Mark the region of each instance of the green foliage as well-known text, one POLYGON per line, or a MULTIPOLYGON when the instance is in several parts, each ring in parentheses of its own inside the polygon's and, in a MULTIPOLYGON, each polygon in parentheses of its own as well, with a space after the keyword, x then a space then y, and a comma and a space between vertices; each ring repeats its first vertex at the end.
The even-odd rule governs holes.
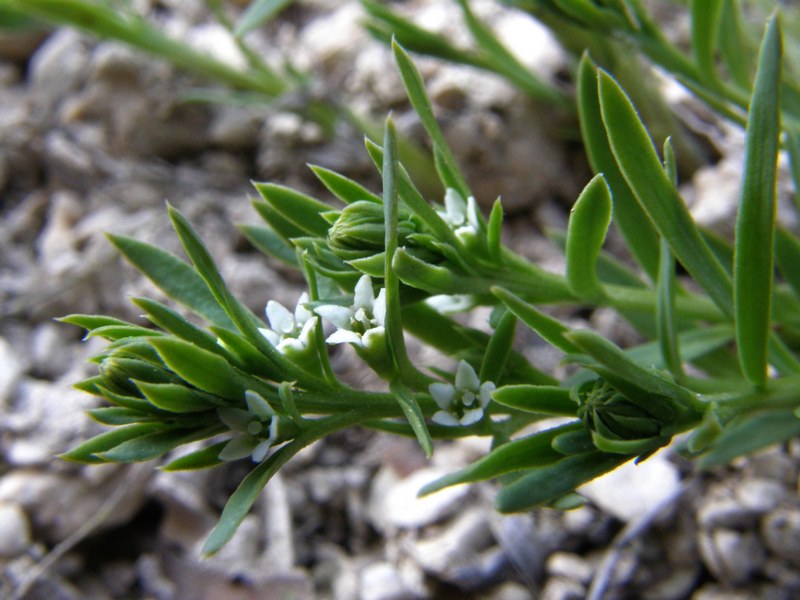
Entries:
MULTIPOLYGON (((564 96, 521 74, 521 66, 464 0, 458 2, 477 49, 460 49, 369 0, 367 27, 377 36, 390 40, 401 78, 432 144, 432 163, 446 193, 434 200, 418 189, 400 158, 393 121, 386 120, 382 145, 367 139, 366 148, 382 177, 382 190, 373 190, 321 166, 311 168, 322 184, 346 206, 340 208, 277 184, 258 183, 254 207, 265 223, 242 228, 257 249, 301 270, 310 288, 294 311, 269 301, 264 322, 232 294, 203 242, 181 212, 169 207, 171 221, 190 262, 128 237, 110 236, 121 254, 168 295, 205 324, 200 326, 170 307, 148 299, 135 299, 155 327, 146 328, 109 317, 74 315, 63 319, 110 343, 94 360, 99 372, 77 386, 105 402, 89 414, 113 429, 81 444, 63 457, 85 463, 142 461, 168 456, 167 469, 205 469, 234 459, 252 460, 253 468, 230 499, 203 551, 213 554, 229 540, 262 489, 284 463, 310 443, 342 428, 358 425, 414 437, 428 456, 438 440, 476 434, 492 438, 492 451, 474 463, 425 487, 424 494, 457 484, 499 479, 498 509, 505 512, 573 502, 576 488, 628 461, 644 459, 688 431, 682 451, 707 467, 800 435, 800 355, 797 310, 800 305, 800 240, 786 228, 775 226, 776 163, 783 131, 796 182, 800 184, 797 82, 785 60, 780 18, 770 18, 760 48, 749 45, 740 2, 690 2, 691 48, 688 54, 668 41, 639 1, 516 1, 537 16, 582 57, 577 70, 577 111, 588 159, 595 173, 574 205, 566 231, 552 237, 563 242, 567 265, 564 275, 546 272, 502 243, 503 208, 499 199, 485 219, 439 126, 422 77, 404 47, 493 71, 558 103, 564 96), (634 47, 696 93, 714 109, 747 125, 747 147, 735 240, 715 238, 694 221, 676 185, 682 146, 670 138, 659 151, 619 53, 634 47), (547 310, 552 305, 614 308, 640 332, 642 344, 624 349, 594 331, 573 329, 547 310), (340 380, 329 366, 328 345, 350 344, 362 362, 386 381, 388 392, 364 392, 340 380), (564 354, 574 373, 562 382, 536 368, 515 348, 515 332, 522 325, 564 354), (454 358, 459 365, 449 371, 417 365, 405 346, 406 333, 454 358), (636 268, 627 267, 602 249, 609 227, 618 228, 636 268), (453 315, 480 306, 493 307, 488 331, 463 326, 453 315), (555 416, 569 421, 529 433, 528 425, 555 416), (180 446, 200 441, 206 444, 180 456, 180 446), (731 45, 730 35, 743 36, 741 44, 731 45)), ((285 2, 253 2, 236 28, 241 33, 259 24, 285 2)))

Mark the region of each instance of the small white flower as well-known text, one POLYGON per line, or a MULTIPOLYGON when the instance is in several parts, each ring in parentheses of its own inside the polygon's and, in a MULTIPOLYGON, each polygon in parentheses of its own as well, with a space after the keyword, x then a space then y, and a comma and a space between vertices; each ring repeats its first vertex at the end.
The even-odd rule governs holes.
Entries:
POLYGON ((286 353, 287 349, 302 352, 311 345, 310 337, 317 321, 317 317, 303 305, 309 301, 308 295, 304 292, 298 299, 294 314, 277 301, 270 300, 267 304, 265 312, 271 328, 260 328, 261 332, 267 340, 281 352, 286 353))
POLYGON ((479 212, 475 198, 471 196, 465 201, 458 191, 452 188, 447 188, 444 199, 445 211, 437 211, 440 216, 451 226, 459 238, 470 238, 478 233, 480 226, 479 212))
POLYGON ((334 305, 325 305, 317 307, 314 312, 334 325, 338 328, 325 340, 330 344, 349 343, 359 346, 369 348, 373 347, 385 334, 386 300, 386 290, 382 287, 376 298, 373 292, 371 278, 367 275, 363 275, 356 284, 354 291, 354 304, 350 307, 346 307, 334 305))
POLYGON ((484 410, 490 401, 492 392, 496 386, 491 382, 485 382, 481 383, 475 371, 466 361, 461 360, 456 371, 455 384, 437 382, 429 385, 429 391, 433 399, 441 410, 436 412, 432 418, 433 422, 447 426, 469 426, 481 420, 484 415, 484 410))
POLYGON ((248 409, 226 408, 217 409, 218 416, 236 435, 230 439, 217 456, 223 460, 228 461, 237 460, 251 455, 253 462, 260 462, 265 459, 270 449, 278 437, 278 428, 279 420, 276 414, 264 398, 254 391, 246 390, 245 399, 248 409))

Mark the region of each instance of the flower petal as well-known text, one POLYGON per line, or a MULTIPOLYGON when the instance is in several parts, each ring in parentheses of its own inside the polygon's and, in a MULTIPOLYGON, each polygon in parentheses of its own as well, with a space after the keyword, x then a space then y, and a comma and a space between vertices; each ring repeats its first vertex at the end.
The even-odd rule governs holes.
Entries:
POLYGON ((339 329, 331 334, 325 341, 329 344, 352 343, 360 346, 363 345, 362 337, 357 333, 350 331, 339 329))
POLYGON ((386 301, 386 288, 381 288, 376 299, 375 299, 373 307, 373 316, 377 325, 384 326, 385 322, 387 306, 386 301))
POLYGON ((447 412, 443 411, 437 411, 432 417, 432 421, 440 425, 447 426, 459 426, 460 424, 458 420, 451 414, 447 412))
POLYGON ((354 289, 354 301, 353 305, 354 311, 360 308, 372 313, 373 309, 374 299, 375 299, 370 276, 366 275, 362 275, 354 289))
POLYGON ((338 328, 348 330, 351 328, 351 320, 354 312, 349 308, 336 305, 322 305, 314 309, 315 313, 324 319, 330 322, 338 328))
POLYGON ((480 421, 484 414, 483 408, 477 408, 470 410, 466 411, 459 421, 462 426, 468 426, 480 421))
POLYGON ((245 390, 245 400, 250 411, 254 415, 264 422, 269 421, 276 414, 267 401, 258 393, 252 390, 245 390))
POLYGON ((455 386, 457 390, 467 390, 478 391, 480 386, 480 381, 475 371, 471 365, 462 359, 457 368, 455 379, 455 386))
POLYGON ((225 461, 237 460, 251 455, 254 445, 254 439, 249 437, 240 435, 233 438, 225 445, 218 455, 218 458, 225 461))
POLYGON ((466 219, 466 203, 462 196, 454 188, 448 188, 445 193, 444 200, 447 218, 451 225, 455 227, 462 225, 466 219))
POLYGON ((429 385, 428 389, 431 396, 438 406, 443 410, 448 410, 452 403, 455 393, 453 385, 446 383, 437 382, 429 385))
POLYGON ((468 224, 472 227, 475 232, 477 232, 480 226, 480 215, 476 200, 475 200, 474 196, 470 196, 467 200, 467 209, 466 211, 468 224))
POLYGON ((303 292, 298 299, 296 306, 294 315, 296 326, 301 326, 314 316, 313 312, 306 308, 305 304, 309 302, 309 297, 307 293, 303 292))
POLYGON ((270 329, 264 328, 258 328, 261 333, 267 340, 272 346, 277 346, 280 341, 280 335, 270 329))
POLYGON ((264 440, 256 445, 252 450, 251 456, 253 461, 259 463, 263 461, 267 456, 271 447, 271 440, 264 440))
POLYGON ((265 312, 271 328, 277 333, 282 335, 289 334, 294 330, 295 324, 294 315, 280 303, 276 301, 270 300, 267 304, 265 312))
POLYGON ((252 417, 252 416, 248 411, 241 409, 224 407, 217 409, 217 414, 221 421, 232 430, 241 432, 246 431, 248 424, 252 417))

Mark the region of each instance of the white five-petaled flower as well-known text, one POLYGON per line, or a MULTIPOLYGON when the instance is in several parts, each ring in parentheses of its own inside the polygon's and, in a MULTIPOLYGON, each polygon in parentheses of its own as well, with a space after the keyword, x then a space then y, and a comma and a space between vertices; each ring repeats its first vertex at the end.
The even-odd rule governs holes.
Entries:
POLYGON ((481 420, 484 415, 484 410, 490 401, 492 392, 495 388, 495 384, 489 381, 481 383, 474 369, 466 361, 461 360, 456 371, 455 384, 437 382, 429 385, 429 391, 433 399, 440 408, 432 417, 433 422, 441 425, 452 426, 469 426, 481 420))
POLYGON ((270 300, 267 304, 265 312, 270 328, 261 328, 260 330, 267 340, 281 352, 285 353, 289 349, 301 352, 310 346, 310 337, 318 318, 304 306, 309 300, 308 295, 304 291, 298 299, 294 314, 277 301, 270 300))
POLYGON ((363 275, 356 284, 354 291, 354 301, 352 307, 346 307, 334 305, 325 305, 315 308, 316 313, 337 327, 335 331, 325 340, 330 344, 348 343, 367 348, 373 348, 385 334, 386 302, 386 290, 382 287, 376 298, 373 291, 371 278, 367 275, 363 275))
POLYGON ((230 461, 250 456, 254 462, 260 462, 265 459, 270 449, 277 439, 279 420, 276 414, 264 398, 254 391, 246 390, 245 399, 248 409, 228 408, 221 408, 217 409, 218 416, 236 435, 230 439, 220 452, 218 456, 221 460, 230 461))
POLYGON ((473 196, 469 196, 465 201, 459 192, 452 188, 448 188, 445 193, 444 200, 445 211, 437 211, 440 216, 452 227, 459 238, 470 237, 474 236, 478 231, 480 227, 480 221, 479 212, 476 200, 473 196))

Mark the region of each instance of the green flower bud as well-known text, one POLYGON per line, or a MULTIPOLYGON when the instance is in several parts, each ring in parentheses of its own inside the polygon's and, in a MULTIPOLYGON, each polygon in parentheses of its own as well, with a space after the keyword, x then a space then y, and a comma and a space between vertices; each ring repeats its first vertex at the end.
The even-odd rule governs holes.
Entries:
MULTIPOLYGON (((384 211, 383 206, 374 202, 363 200, 350 204, 340 211, 328 233, 328 242, 332 251, 343 260, 349 260, 367 257, 383 251, 385 240, 384 211)), ((400 245, 406 244, 406 238, 417 231, 417 226, 408 213, 401 212, 398 221, 398 241, 400 245)))
POLYGON ((638 454, 640 450, 662 445, 668 441, 670 436, 665 434, 675 422, 678 412, 667 397, 650 394, 645 398, 631 399, 620 392, 604 380, 596 379, 579 385, 570 392, 579 405, 578 415, 592 434, 595 443, 610 442, 618 449, 630 449, 631 453, 638 454), (613 444, 617 442, 630 442, 627 444, 613 444), (648 404, 652 405, 650 409, 645 408, 648 404))

